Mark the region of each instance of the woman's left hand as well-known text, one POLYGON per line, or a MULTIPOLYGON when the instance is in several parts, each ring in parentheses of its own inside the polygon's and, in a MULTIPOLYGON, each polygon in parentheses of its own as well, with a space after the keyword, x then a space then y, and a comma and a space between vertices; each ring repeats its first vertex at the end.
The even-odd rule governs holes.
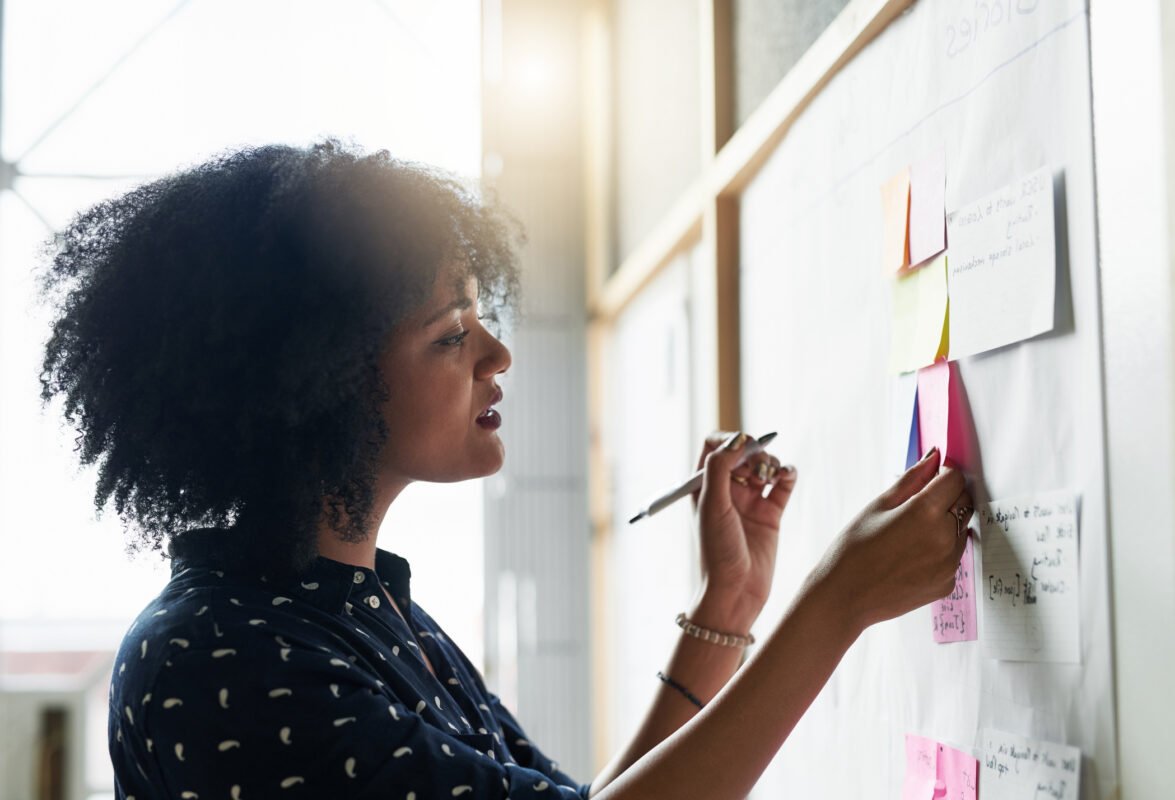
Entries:
POLYGON ((766 602, 773 579, 781 516, 795 485, 797 474, 793 466, 781 467, 778 459, 765 452, 756 453, 737 468, 733 468, 750 436, 716 431, 706 438, 697 469, 705 469, 702 488, 692 495, 701 542, 702 594, 694 613, 706 619, 693 619, 697 624, 719 626, 729 632, 746 633, 766 602), (764 498, 763 492, 769 485, 770 489, 764 498))

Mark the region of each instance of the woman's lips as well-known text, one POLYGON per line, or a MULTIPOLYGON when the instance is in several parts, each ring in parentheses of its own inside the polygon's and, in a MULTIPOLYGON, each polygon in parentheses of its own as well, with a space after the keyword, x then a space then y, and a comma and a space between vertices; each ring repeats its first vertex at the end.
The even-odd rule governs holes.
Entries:
POLYGON ((478 417, 476 421, 479 426, 491 430, 496 430, 501 426, 502 420, 500 415, 495 409, 490 408, 482 415, 478 417))

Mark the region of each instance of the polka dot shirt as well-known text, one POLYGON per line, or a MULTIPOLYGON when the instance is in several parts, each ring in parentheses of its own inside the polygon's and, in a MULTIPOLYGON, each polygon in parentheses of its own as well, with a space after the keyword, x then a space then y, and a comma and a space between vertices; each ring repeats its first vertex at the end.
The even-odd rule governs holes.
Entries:
POLYGON ((380 548, 373 571, 319 556, 312 568, 291 585, 278 586, 260 576, 222 569, 201 555, 173 559, 171 581, 134 621, 119 648, 112 677, 108 730, 118 798, 174 798, 248 800, 263 798, 378 798, 416 800, 431 798, 587 798, 590 786, 578 784, 529 742, 519 723, 486 687, 476 668, 410 596, 410 567, 405 560, 380 548), (397 614, 381 587, 394 597, 409 624, 397 614), (422 651, 436 669, 436 677, 426 668, 422 651))

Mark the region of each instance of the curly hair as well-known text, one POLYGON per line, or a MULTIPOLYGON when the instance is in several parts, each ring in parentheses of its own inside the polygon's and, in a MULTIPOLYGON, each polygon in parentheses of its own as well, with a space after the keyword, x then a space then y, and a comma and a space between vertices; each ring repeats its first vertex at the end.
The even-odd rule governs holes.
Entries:
POLYGON ((99 517, 111 498, 129 533, 128 555, 150 548, 174 556, 183 531, 211 527, 231 532, 220 544, 234 560, 274 575, 298 575, 317 557, 317 530, 327 501, 329 526, 346 541, 360 541, 371 518, 377 458, 388 437, 380 408, 389 392, 376 362, 399 322, 428 298, 442 267, 456 265, 460 287, 471 275, 478 280, 482 315, 493 325, 517 316, 520 284, 516 248, 524 239, 518 224, 491 199, 444 172, 328 139, 305 148, 275 145, 230 151, 96 205, 77 216, 45 246, 38 294, 55 312, 40 371, 42 406, 61 395, 65 419, 78 431, 74 448, 85 466, 100 461, 94 503, 99 517))

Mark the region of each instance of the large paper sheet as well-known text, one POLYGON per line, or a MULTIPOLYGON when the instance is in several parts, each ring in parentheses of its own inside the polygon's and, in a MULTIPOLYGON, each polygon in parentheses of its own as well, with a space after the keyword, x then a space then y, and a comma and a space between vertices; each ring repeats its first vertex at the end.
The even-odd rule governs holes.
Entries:
POLYGON ((1077 518, 1077 499, 1074 493, 1063 491, 994 501, 978 509, 982 541, 982 570, 983 646, 989 657, 1008 660, 1080 663, 1080 609, 1077 518))
MULTIPOLYGON (((1082 1, 1011 4, 1015 15, 975 33, 973 2, 915 3, 838 74, 806 109, 740 196, 740 316, 742 421, 750 430, 776 430, 802 477, 782 522, 776 582, 755 634, 768 631, 844 524, 889 484, 902 449, 900 414, 887 403, 895 377, 889 368, 892 273, 879 266, 883 235, 878 189, 888 178, 942 146, 946 155, 946 209, 959 208, 1048 164, 1055 176, 1058 285, 1065 312, 1056 331, 954 363, 975 433, 971 490, 977 503, 1065 486, 1080 492, 1080 663, 1012 662, 986 657, 981 641, 940 645, 933 640, 930 606, 869 629, 856 641, 752 792, 752 797, 899 798, 904 778, 904 734, 912 732, 977 752, 983 726, 1081 747, 1085 800, 1108 800, 1116 795, 1117 771, 1107 572, 1102 378, 1088 74, 1089 33, 1082 1), (844 769, 844 753, 853 754, 853 769, 844 769)), ((981 578, 983 545, 977 535, 974 567, 981 578)))
POLYGON ((1022 800, 1026 798, 1049 800, 1078 800, 1080 784, 1081 752, 1075 747, 1031 739, 991 729, 984 729, 982 737, 982 770, 983 800, 1022 800))
POLYGON ((987 196, 960 208, 948 216, 950 319, 950 358, 956 359, 990 350, 1041 334, 1053 329, 1056 267, 1052 173, 1048 167, 1043 167, 987 196))

